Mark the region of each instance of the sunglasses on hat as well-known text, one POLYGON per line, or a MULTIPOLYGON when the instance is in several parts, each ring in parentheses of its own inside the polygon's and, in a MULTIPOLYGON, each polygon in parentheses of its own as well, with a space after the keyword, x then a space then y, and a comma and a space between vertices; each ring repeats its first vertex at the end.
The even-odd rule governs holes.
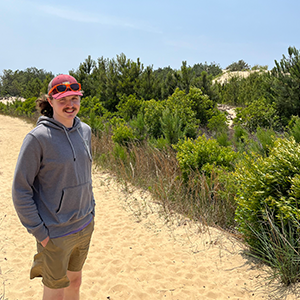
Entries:
POLYGON ((63 84, 58 84, 53 87, 48 93, 50 95, 52 92, 53 94, 66 92, 68 90, 76 91, 80 91, 81 89, 81 84, 79 83, 61 83, 63 84))

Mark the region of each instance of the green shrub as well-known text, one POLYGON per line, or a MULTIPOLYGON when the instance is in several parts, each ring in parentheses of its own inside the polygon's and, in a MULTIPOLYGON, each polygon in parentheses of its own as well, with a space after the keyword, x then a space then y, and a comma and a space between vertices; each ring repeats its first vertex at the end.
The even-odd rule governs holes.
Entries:
POLYGON ((276 134, 273 129, 266 129, 258 127, 253 140, 251 140, 249 148, 252 151, 259 154, 264 157, 268 156, 271 148, 273 148, 275 139, 276 138, 276 134))
POLYGON ((96 136, 100 137, 102 132, 104 129, 104 122, 101 117, 97 116, 96 115, 95 111, 91 111, 90 116, 89 114, 89 119, 85 120, 90 126, 92 130, 92 131, 96 136))
POLYGON ((163 113, 161 119, 161 123, 162 131, 163 135, 169 144, 176 144, 180 138, 184 137, 184 133, 182 130, 182 122, 177 112, 174 115, 168 108, 163 111, 163 113))
POLYGON ((260 98, 260 99, 253 101, 248 107, 244 108, 236 108, 236 117, 234 120, 234 124, 239 124, 251 132, 255 132, 258 127, 278 129, 279 127, 279 119, 278 114, 273 104, 269 104, 265 98, 260 98))
POLYGON ((227 119, 225 114, 224 113, 220 113, 220 114, 213 116, 208 121, 208 122, 207 126, 209 130, 219 133, 226 132, 228 129, 227 119))
POLYGON ((5 113, 6 113, 7 109, 7 107, 4 103, 0 102, 0 112, 5 113))
POLYGON ((188 103, 190 103, 191 107, 195 114, 195 118, 198 120, 201 125, 207 125, 208 120, 212 118, 215 115, 219 114, 219 112, 216 106, 216 105, 207 95, 203 94, 201 90, 197 88, 193 87, 191 87, 188 95, 186 96, 188 103))
POLYGON ((82 118, 84 117, 88 117, 91 113, 95 113, 96 116, 101 117, 99 116, 104 116, 108 114, 108 110, 105 109, 100 101, 101 100, 96 97, 94 97, 88 96, 90 97, 85 97, 81 98, 80 106, 80 110, 78 113, 78 117, 82 118))
POLYGON ((165 109, 161 101, 156 101, 152 99, 153 100, 145 101, 143 105, 144 120, 147 131, 149 135, 155 138, 159 138, 162 134, 161 125, 160 119, 162 115, 162 111, 165 109))
MULTIPOLYGON (((238 163, 235 175, 237 177, 238 187, 236 198, 238 205, 236 212, 236 220, 238 224, 238 228, 242 233, 252 252, 261 257, 272 265, 277 265, 269 258, 277 257, 282 249, 280 247, 281 243, 278 237, 284 240, 283 237, 288 235, 291 243, 295 244, 292 248, 298 252, 300 248, 299 239, 298 239, 300 227, 299 228, 300 211, 299 207, 300 193, 300 146, 296 143, 294 139, 276 139, 274 143, 274 147, 270 149, 269 156, 265 157, 252 155, 245 155, 245 158, 238 163), (268 246, 268 253, 266 253, 266 246, 268 246)), ((285 262, 277 259, 276 262, 284 271, 285 266, 285 262)), ((298 271, 300 271, 300 262, 297 262, 298 266, 298 271)))
POLYGON ((136 117, 129 121, 129 124, 132 129, 133 129, 133 133, 136 140, 141 141, 145 140, 145 139, 147 135, 147 130, 145 122, 142 114, 140 113, 138 113, 138 115, 136 117))
POLYGON ((33 116, 36 111, 36 102, 35 102, 37 98, 36 97, 32 97, 27 99, 23 102, 19 100, 15 101, 14 106, 15 104, 16 109, 16 113, 19 115, 23 115, 28 116, 28 117, 33 116))
POLYGON ((288 125, 288 132, 295 140, 298 144, 300 141, 300 120, 299 116, 292 116, 292 117, 288 125))
POLYGON ((181 141, 173 147, 177 150, 177 159, 183 175, 187 180, 191 170, 197 170, 210 176, 211 171, 216 167, 225 170, 232 171, 234 168, 234 163, 237 156, 231 147, 220 146, 215 139, 207 139, 205 135, 203 135, 194 140, 188 139, 181 141))
POLYGON ((142 105, 143 101, 136 98, 136 95, 132 95, 126 96, 125 95, 121 97, 121 101, 119 103, 116 108, 117 108, 120 115, 122 117, 127 121, 137 116, 140 109, 142 105))
POLYGON ((113 132, 112 139, 115 143, 122 145, 126 145, 129 142, 133 141, 134 137, 133 130, 128 125, 124 124, 120 124, 112 128, 113 132))

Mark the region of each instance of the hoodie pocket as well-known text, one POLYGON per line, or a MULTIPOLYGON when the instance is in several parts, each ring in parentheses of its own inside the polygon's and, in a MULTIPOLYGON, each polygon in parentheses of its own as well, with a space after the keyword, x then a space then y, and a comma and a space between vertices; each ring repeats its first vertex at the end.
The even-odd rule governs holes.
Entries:
POLYGON ((85 216, 93 210, 93 200, 92 186, 90 182, 84 184, 73 187, 63 189, 62 194, 61 200, 57 211, 57 215, 59 222, 64 223, 64 222, 83 218, 85 216))

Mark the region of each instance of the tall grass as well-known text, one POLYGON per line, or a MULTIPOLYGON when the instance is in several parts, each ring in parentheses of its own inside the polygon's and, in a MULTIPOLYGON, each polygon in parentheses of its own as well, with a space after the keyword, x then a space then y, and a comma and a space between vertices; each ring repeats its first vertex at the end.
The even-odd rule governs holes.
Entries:
POLYGON ((282 220, 280 226, 277 225, 279 221, 275 221, 275 216, 271 213, 267 207, 265 211, 266 219, 263 223, 262 220, 258 225, 258 229, 254 229, 250 224, 248 226, 258 240, 257 246, 252 246, 249 254, 263 261, 271 267, 269 276, 269 280, 272 281, 276 280, 280 277, 280 282, 287 286, 300 281, 300 238, 299 234, 300 230, 300 225, 298 221, 294 220, 294 222, 282 220))
POLYGON ((113 143, 109 133, 102 133, 101 139, 93 138, 93 152, 95 163, 103 169, 109 170, 118 176, 119 180, 130 183, 137 187, 150 191, 154 199, 159 202, 167 213, 177 212, 195 221, 200 221, 205 224, 228 229, 234 229, 235 225, 234 217, 236 206, 235 207, 234 195, 226 190, 228 184, 224 180, 220 175, 213 172, 209 178, 198 172, 192 172, 188 182, 184 181, 178 163, 174 149, 167 147, 159 150, 149 143, 145 142, 141 143, 133 143, 123 146, 113 143))

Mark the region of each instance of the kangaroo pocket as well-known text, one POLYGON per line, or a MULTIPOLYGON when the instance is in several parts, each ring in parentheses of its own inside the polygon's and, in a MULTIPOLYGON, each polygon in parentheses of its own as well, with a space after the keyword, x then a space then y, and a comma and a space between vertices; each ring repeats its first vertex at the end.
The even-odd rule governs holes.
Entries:
POLYGON ((93 198, 92 190, 92 186, 90 182, 84 184, 73 187, 70 187, 63 189, 62 195, 61 199, 60 204, 57 210, 57 216, 60 223, 64 223, 64 222, 83 218, 85 216, 92 211, 92 196, 93 198))

